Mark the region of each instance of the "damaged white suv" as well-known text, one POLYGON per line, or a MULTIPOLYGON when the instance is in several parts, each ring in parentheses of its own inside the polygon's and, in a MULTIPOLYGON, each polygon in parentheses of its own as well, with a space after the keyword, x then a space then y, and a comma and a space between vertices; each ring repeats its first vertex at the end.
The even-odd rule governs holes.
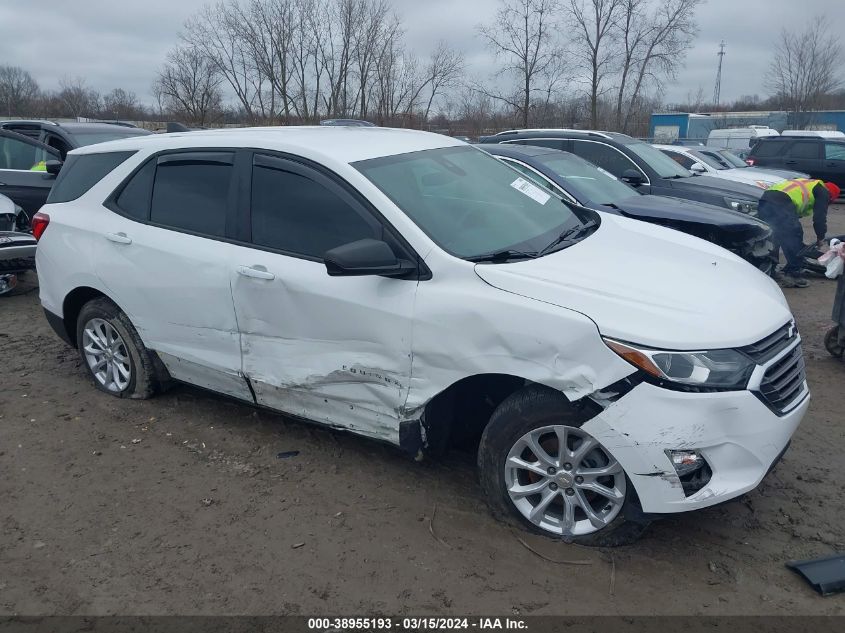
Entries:
POLYGON ((634 539, 653 516, 709 506, 753 490, 784 451, 809 404, 800 340, 783 295, 773 282, 744 261, 717 246, 670 229, 568 206, 486 153, 441 135, 377 128, 320 127, 228 130, 142 137, 85 147, 72 152, 37 220, 40 299, 53 329, 77 349, 97 388, 119 397, 147 398, 173 379, 397 445, 416 457, 441 452, 458 443, 476 442, 481 484, 493 509, 541 533, 587 544, 618 544, 634 539))

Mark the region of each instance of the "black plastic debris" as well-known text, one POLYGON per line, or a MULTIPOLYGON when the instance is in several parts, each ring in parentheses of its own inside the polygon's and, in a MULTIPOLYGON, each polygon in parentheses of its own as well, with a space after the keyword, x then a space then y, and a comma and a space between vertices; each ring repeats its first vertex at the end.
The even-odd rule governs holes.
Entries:
POLYGON ((282 459, 291 458, 296 456, 299 455, 300 451, 294 450, 292 451, 288 451, 280 452, 277 454, 277 458, 282 459))
POLYGON ((786 566, 800 574, 823 596, 830 595, 845 590, 845 555, 837 554, 830 557, 811 560, 787 562, 786 566))

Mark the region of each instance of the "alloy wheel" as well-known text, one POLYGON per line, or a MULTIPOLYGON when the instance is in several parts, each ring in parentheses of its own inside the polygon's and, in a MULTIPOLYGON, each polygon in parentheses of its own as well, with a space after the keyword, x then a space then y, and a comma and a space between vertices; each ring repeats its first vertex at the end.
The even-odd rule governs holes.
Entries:
POLYGON ((553 425, 532 430, 518 439, 509 452, 505 461, 504 474, 508 494, 516 509, 529 521, 544 530, 558 536, 578 536, 593 533, 605 527, 617 517, 624 504, 626 496, 626 478, 622 466, 598 440, 579 428, 562 425, 553 425))
POLYGON ((99 318, 94 318, 87 322, 83 329, 83 348, 86 361, 92 373, 97 381, 110 392, 119 393, 125 390, 130 383, 132 367, 130 360, 130 356, 125 343, 116 329, 108 322, 99 318))

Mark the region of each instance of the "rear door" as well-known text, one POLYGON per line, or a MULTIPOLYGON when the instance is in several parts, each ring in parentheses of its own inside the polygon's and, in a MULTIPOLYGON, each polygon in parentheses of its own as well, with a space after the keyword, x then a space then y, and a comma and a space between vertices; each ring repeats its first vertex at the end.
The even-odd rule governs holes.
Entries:
POLYGON ((0 130, 0 194, 7 196, 24 209, 25 213, 31 218, 45 202, 55 179, 53 175, 47 174, 44 170, 44 163, 48 160, 60 160, 58 151, 34 139, 10 131, 0 130))
POLYGON ((241 207, 249 212, 243 219, 248 244, 237 247, 230 264, 230 279, 240 329, 244 375, 250 380, 258 403, 271 408, 394 443, 399 443, 399 424, 410 384, 412 320, 418 280, 371 276, 329 277, 322 256, 330 248, 367 238, 386 240, 400 256, 402 247, 360 196, 329 174, 287 158, 257 152, 241 207))
POLYGON ((820 171, 818 177, 826 181, 831 181, 838 185, 841 189, 845 189, 845 143, 824 142, 824 160, 820 171))
POLYGON ((786 153, 784 160, 784 167, 806 173, 815 178, 818 177, 823 169, 822 153, 823 145, 819 140, 797 140, 791 144, 786 153))
POLYGON ((101 234, 96 242, 99 273, 111 296, 129 316, 147 347, 156 351, 172 376, 176 379, 252 402, 251 392, 240 373, 240 340, 229 281, 234 245, 229 243, 235 222, 236 170, 237 151, 204 149, 162 153, 147 160, 115 193, 105 204, 113 213, 105 213, 93 229, 101 234))

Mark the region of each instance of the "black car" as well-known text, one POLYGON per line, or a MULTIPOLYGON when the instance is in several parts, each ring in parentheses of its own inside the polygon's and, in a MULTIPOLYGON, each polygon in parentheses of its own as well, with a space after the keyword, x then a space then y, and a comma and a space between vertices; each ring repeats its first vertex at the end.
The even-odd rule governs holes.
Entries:
POLYGON ((817 137, 781 136, 763 138, 757 141, 745 159, 748 164, 757 167, 771 167, 791 169, 809 174, 811 178, 835 182, 841 189, 845 189, 845 140, 841 140, 817 137))
POLYGON ((531 179, 556 193, 569 202, 603 212, 611 213, 675 229, 712 242, 733 252, 768 274, 773 267, 771 231, 766 223, 739 212, 692 201, 644 194, 614 177, 604 170, 568 152, 535 146, 518 146, 511 144, 486 144, 476 146, 500 159, 531 179))
POLYGON ((54 174, 47 172, 48 162, 62 160, 58 150, 32 138, 6 130, 0 129, 0 194, 6 196, 23 209, 25 225, 45 202, 55 180, 54 174))
POLYGON ((13 120, 0 122, 0 129, 13 131, 40 141, 56 149, 63 160, 69 151, 76 148, 102 142, 136 136, 151 134, 151 132, 130 124, 121 123, 91 122, 56 122, 44 120, 13 120))
POLYGON ((505 132, 479 139, 483 143, 499 143, 541 146, 570 152, 602 168, 646 194, 675 197, 709 204, 747 213, 755 214, 762 192, 760 188, 713 177, 694 175, 651 145, 620 133, 577 130, 548 129, 544 130, 517 130, 505 132))

